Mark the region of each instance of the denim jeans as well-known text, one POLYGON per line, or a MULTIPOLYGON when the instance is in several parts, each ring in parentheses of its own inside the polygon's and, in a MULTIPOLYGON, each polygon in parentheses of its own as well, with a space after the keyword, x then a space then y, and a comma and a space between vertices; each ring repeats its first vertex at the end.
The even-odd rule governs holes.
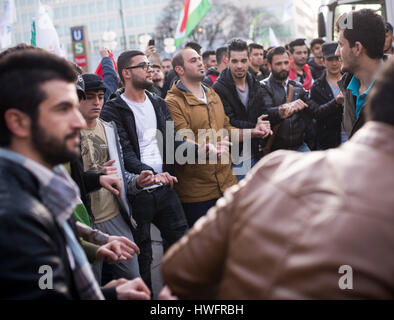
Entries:
POLYGON ((203 201, 205 202, 186 203, 182 203, 182 204, 186 217, 189 227, 191 228, 198 219, 206 214, 208 210, 216 204, 217 199, 212 199, 214 200, 203 201))
POLYGON ((177 195, 173 189, 167 186, 153 189, 153 192, 143 191, 137 194, 132 202, 133 216, 137 223, 137 227, 135 231, 134 238, 140 249, 140 254, 138 258, 141 276, 150 289, 152 288, 151 281, 152 248, 151 243, 150 224, 153 223, 160 231, 162 235, 166 240, 169 245, 171 245, 181 238, 186 232, 188 228, 183 208, 177 195))
POLYGON ((262 157, 253 156, 252 157, 246 160, 245 160, 238 164, 234 164, 233 162, 232 166, 233 172, 239 182, 240 181, 245 177, 249 170, 255 166, 261 158, 262 157), (237 172, 241 170, 243 171, 239 172, 237 172), (240 168, 244 168, 243 170, 240 168))
POLYGON ((304 143, 302 145, 296 148, 294 148, 294 151, 301 152, 309 152, 311 151, 307 145, 308 144, 304 143))

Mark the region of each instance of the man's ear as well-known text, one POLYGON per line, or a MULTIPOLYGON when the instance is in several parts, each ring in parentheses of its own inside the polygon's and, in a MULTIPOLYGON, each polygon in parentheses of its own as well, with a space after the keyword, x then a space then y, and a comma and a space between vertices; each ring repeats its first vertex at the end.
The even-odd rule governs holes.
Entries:
POLYGON ((30 136, 31 128, 31 120, 29 116, 25 113, 17 109, 8 109, 5 113, 4 115, 5 123, 7 127, 11 132, 11 134, 17 137, 22 138, 26 138, 30 136))
POLYGON ((362 52, 364 52, 365 49, 361 43, 362 42, 356 41, 354 47, 351 49, 353 49, 353 53, 357 56, 360 56, 362 52))
POLYGON ((129 79, 131 78, 131 74, 130 70, 124 69, 123 68, 122 73, 123 79, 129 79))
POLYGON ((184 73, 184 68, 181 66, 176 66, 174 70, 178 76, 181 75, 185 74, 184 73))

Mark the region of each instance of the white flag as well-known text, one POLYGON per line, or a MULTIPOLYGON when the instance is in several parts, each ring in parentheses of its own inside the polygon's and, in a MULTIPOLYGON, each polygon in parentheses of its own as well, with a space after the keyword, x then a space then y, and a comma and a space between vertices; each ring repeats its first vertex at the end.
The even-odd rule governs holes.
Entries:
POLYGON ((284 7, 284 11, 282 19, 282 23, 288 22, 289 21, 293 19, 294 15, 294 0, 286 0, 284 7))
POLYGON ((40 0, 38 0, 37 8, 37 12, 32 24, 32 31, 31 44, 35 46, 46 50, 50 52, 58 55, 64 57, 64 53, 60 46, 58 35, 45 7, 41 5, 40 0))
POLYGON ((272 28, 270 26, 269 31, 269 39, 270 47, 276 47, 280 45, 278 39, 276 37, 274 32, 272 28))
POLYGON ((2 18, 0 22, 0 48, 6 48, 10 46, 11 44, 11 34, 12 24, 16 22, 17 18, 16 17, 16 12, 15 7, 14 0, 6 0, 3 14, 2 18))

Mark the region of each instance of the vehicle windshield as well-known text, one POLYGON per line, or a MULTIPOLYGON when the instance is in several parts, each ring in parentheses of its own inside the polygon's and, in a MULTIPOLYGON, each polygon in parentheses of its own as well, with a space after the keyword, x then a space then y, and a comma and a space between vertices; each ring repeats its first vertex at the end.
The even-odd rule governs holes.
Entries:
POLYGON ((335 29, 335 23, 340 16, 344 13, 352 11, 355 11, 363 9, 370 9, 383 16, 383 6, 381 1, 375 1, 377 2, 369 1, 359 1, 361 2, 356 2, 348 4, 340 4, 335 7, 335 11, 333 23, 333 27, 334 31, 333 36, 334 34, 333 40, 336 41, 338 40, 338 34, 335 29))

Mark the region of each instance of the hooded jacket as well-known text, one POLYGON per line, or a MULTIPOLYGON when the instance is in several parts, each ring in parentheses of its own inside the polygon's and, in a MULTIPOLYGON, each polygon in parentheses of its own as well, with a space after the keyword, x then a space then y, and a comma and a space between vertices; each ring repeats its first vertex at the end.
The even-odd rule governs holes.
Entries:
MULTIPOLYGON (((207 103, 198 99, 183 85, 181 81, 176 82, 168 93, 166 99, 176 130, 187 129, 191 130, 194 135, 194 141, 198 143, 198 130, 203 129, 207 130, 212 129, 217 132, 221 129, 225 129, 229 131, 236 128, 230 125, 230 122, 224 111, 220 98, 213 89, 203 86, 206 95, 207 103)), ((175 164, 175 173, 178 179, 178 183, 175 188, 182 203, 188 203, 201 202, 216 199, 222 196, 225 190, 229 187, 237 183, 237 181, 231 170, 231 163, 230 158, 227 164, 220 161, 216 164, 175 164)), ((206 133, 201 140, 203 140, 210 133, 206 133)), ((216 141, 214 136, 212 142, 216 141)))

